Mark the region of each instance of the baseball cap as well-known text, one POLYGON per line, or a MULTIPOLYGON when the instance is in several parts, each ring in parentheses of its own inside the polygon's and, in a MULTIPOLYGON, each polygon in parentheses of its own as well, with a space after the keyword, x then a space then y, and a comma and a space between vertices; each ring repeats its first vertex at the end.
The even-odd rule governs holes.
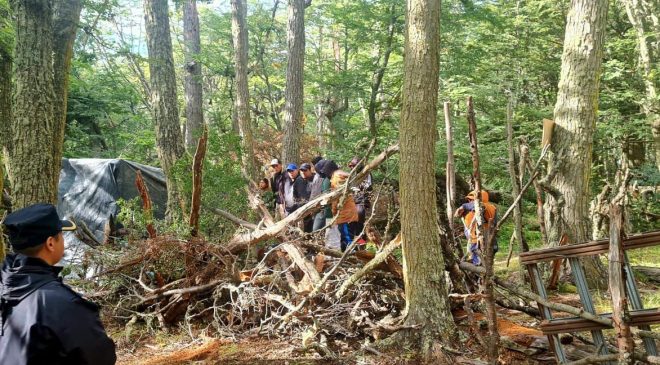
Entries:
POLYGON ((279 165, 280 163, 279 159, 275 158, 276 159, 272 159, 270 163, 270 166, 279 165))
POLYGON ((296 164, 294 163, 290 163, 289 165, 288 163, 286 170, 289 171, 297 170, 298 168, 296 164))
POLYGON ((51 204, 40 203, 32 205, 14 212, 6 216, 2 223, 8 236, 10 243, 15 250, 20 250, 40 245, 46 241, 48 237, 54 236, 63 231, 74 231, 77 227, 75 223, 69 220, 60 218, 55 207, 51 204))
POLYGON ((311 169, 311 165, 308 163, 304 163, 300 166, 300 170, 305 171, 309 170, 311 169))

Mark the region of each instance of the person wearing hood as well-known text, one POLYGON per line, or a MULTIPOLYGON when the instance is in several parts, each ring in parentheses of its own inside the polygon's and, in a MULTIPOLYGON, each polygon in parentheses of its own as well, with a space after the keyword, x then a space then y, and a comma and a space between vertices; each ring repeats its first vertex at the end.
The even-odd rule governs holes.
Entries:
MULTIPOLYGON (((454 217, 461 217, 464 227, 464 233, 468 242, 468 254, 472 263, 480 266, 482 262, 480 252, 484 252, 478 241, 476 216, 474 208, 474 201, 477 195, 477 191, 472 191, 465 197, 468 201, 460 206, 456 211, 454 217)), ((489 194, 484 189, 480 193, 481 203, 483 207, 483 222, 481 232, 489 232, 490 223, 497 224, 497 207, 489 201, 489 194)), ((493 239, 494 252, 498 252, 497 238, 493 239)))
MULTIPOLYGON (((339 200, 332 201, 330 218, 337 214, 336 222, 341 235, 341 250, 345 251, 348 246, 352 243, 355 233, 352 228, 351 223, 357 222, 359 218, 356 205, 354 200, 352 194, 347 194, 342 206, 339 208, 339 200)), ((349 176, 347 172, 340 170, 337 164, 333 161, 328 161, 323 168, 324 175, 329 178, 329 190, 335 190, 346 184, 349 176)), ((324 187, 327 187, 325 180, 324 187)))
POLYGON ((62 232, 76 230, 75 224, 67 220, 61 220, 52 204, 36 204, 9 214, 2 223, 14 253, 9 254, 4 261, 0 273, 0 365, 61 364, 92 364, 97 365, 116 364, 115 344, 107 335, 100 320, 98 307, 63 283, 60 274, 62 267, 54 266, 64 256, 64 240, 62 232))
MULTIPOLYGON (((350 189, 353 191, 358 214, 358 221, 352 223, 352 228, 357 237, 358 242, 362 245, 366 243, 364 237, 367 236, 363 233, 366 220, 367 211, 371 208, 371 205, 369 196, 372 189, 372 177, 370 172, 359 185, 350 189)), ((348 166, 351 170, 356 169, 362 169, 362 164, 359 157, 355 157, 349 162, 348 166)))

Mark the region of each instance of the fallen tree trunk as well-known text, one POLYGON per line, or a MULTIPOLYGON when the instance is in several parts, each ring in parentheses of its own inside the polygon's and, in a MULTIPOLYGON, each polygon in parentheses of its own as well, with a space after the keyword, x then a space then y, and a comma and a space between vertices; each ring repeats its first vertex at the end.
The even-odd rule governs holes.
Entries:
POLYGON ((377 254, 373 259, 343 282, 343 283, 335 295, 337 299, 341 298, 346 292, 350 288, 361 279, 381 263, 389 259, 393 251, 400 246, 401 243, 400 236, 398 236, 387 244, 383 250, 377 254))
POLYGON ((632 268, 634 273, 638 273, 641 274, 649 281, 660 283, 660 268, 643 266, 633 266, 632 268))
MULTIPOLYGON (((237 234, 228 244, 225 248, 233 254, 237 254, 245 250, 250 246, 277 236, 285 229, 294 223, 318 211, 322 205, 326 205, 335 200, 339 199, 343 193, 345 189, 338 189, 322 195, 310 201, 283 219, 264 229, 256 230, 249 232, 237 234)), ((352 184, 356 184, 362 181, 371 171, 382 163, 389 157, 399 151, 399 145, 394 145, 389 147, 370 162, 351 180, 347 183, 352 184)))
POLYGON ((239 218, 228 212, 218 208, 203 207, 211 212, 224 218, 237 225, 250 229, 257 229, 257 225, 239 218))

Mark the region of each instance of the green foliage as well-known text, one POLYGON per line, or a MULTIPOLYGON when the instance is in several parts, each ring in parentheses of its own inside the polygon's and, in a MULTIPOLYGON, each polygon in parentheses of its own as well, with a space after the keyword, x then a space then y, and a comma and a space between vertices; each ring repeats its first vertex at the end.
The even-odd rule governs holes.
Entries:
MULTIPOLYGON (((570 3, 566 0, 493 1, 485 2, 450 0, 442 2, 438 131, 436 170, 444 170, 446 155, 442 101, 450 101, 453 114, 455 156, 459 175, 469 177, 472 169, 465 113, 467 96, 473 96, 477 119, 482 181, 486 188, 504 192, 503 210, 511 203, 506 134, 506 107, 510 98, 514 102, 513 137, 526 137, 534 160, 539 156, 542 118, 552 118, 559 79, 566 13, 570 3)), ((374 81, 389 47, 391 52, 376 99, 378 142, 375 153, 398 139, 403 63, 404 4, 396 0, 314 0, 306 10, 305 93, 303 131, 315 136, 320 111, 330 111, 330 147, 321 153, 343 165, 354 156, 363 156, 370 141, 367 111, 374 81), (390 41, 388 32, 391 23, 395 32, 390 41)), ((153 125, 141 74, 149 78, 139 0, 90 1, 86 3, 71 73, 65 155, 69 157, 120 157, 158 166, 153 125)), ((608 20, 596 133, 593 146, 594 164, 591 181, 593 193, 612 181, 623 154, 631 144, 641 145, 632 173, 638 185, 659 185, 660 177, 653 160, 650 128, 639 106, 644 99, 644 86, 638 65, 636 37, 621 3, 611 3, 608 20)), ((204 205, 220 207, 246 219, 250 219, 240 171, 240 147, 232 126, 234 74, 230 8, 226 3, 198 2, 202 49, 196 60, 203 65, 204 107, 209 130, 209 148, 204 169, 204 205)), ((248 1, 250 107, 262 164, 278 151, 280 145, 274 139, 281 131, 286 73, 286 1, 280 1, 273 14, 275 1, 248 1)), ((175 64, 180 81, 184 68, 181 9, 179 1, 171 12, 175 64)), ((657 214, 657 202, 633 201, 631 216, 634 231, 653 228, 645 213, 657 214)), ((524 203, 525 233, 531 247, 541 244, 532 192, 524 203)), ((203 232, 220 236, 229 235, 233 228, 212 215, 202 214, 203 232)), ((376 172, 376 180, 398 178, 397 157, 376 172)), ((190 155, 175 172, 190 194, 191 174, 188 170, 190 155)), ((500 235, 501 251, 506 251, 511 230, 507 223, 500 235)), ((181 114, 185 116, 183 82, 178 82, 181 114)), ((7 0, 0 0, 0 15, 6 7, 7 0)), ((0 32, 0 48, 7 42, 0 32)), ((315 146, 305 146, 310 152, 319 149, 315 146)))
POLYGON ((0 0, 0 55, 3 57, 7 57, 13 53, 14 39, 14 27, 13 22, 11 18, 11 11, 9 3, 9 0, 0 0))

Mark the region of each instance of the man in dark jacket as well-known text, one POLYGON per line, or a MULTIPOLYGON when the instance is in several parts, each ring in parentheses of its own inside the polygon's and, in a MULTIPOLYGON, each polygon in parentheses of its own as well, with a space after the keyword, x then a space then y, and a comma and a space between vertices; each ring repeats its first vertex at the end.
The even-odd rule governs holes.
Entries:
POLYGON ((0 365, 73 364, 90 364, 97 365, 114 364, 116 360, 114 343, 106 334, 99 317, 99 311, 96 305, 86 300, 63 283, 59 275, 63 268, 54 266, 64 255, 64 239, 61 231, 70 231, 76 228, 72 222, 60 219, 54 206, 49 204, 36 204, 9 214, 3 223, 14 253, 8 255, 3 264, 0 274, 0 365))
POLYGON ((304 179, 300 176, 297 164, 291 163, 287 165, 287 172, 284 179, 284 207, 287 215, 291 214, 305 203, 309 197, 304 179))
POLYGON ((273 159, 270 165, 273 172, 270 183, 272 191, 275 195, 276 211, 276 218, 280 219, 285 216, 284 207, 284 190, 285 172, 283 171, 283 167, 279 159, 273 159))

